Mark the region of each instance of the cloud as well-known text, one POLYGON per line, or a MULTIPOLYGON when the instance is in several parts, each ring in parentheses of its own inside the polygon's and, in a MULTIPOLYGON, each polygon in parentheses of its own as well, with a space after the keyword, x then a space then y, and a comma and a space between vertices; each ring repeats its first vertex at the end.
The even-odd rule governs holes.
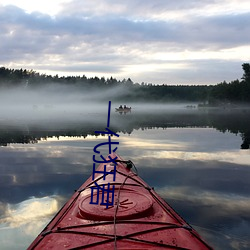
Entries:
MULTIPOLYGON (((193 14, 200 15, 200 13, 204 13, 204 10, 213 9, 213 7, 219 8, 221 4, 225 10, 225 5, 230 5, 228 4, 234 1, 227 1, 223 0, 219 1, 211 1, 207 0, 203 1, 193 0, 187 1, 183 0, 175 1, 168 1, 157 0, 153 1, 147 0, 143 1, 139 0, 127 0, 126 2, 122 1, 118 2, 114 0, 107 0, 103 1, 93 0, 87 0, 83 2, 79 0, 75 0, 64 4, 65 8, 60 12, 66 15, 76 15, 88 17, 99 16, 113 16, 126 17, 128 16, 135 19, 149 20, 150 19, 160 19, 163 17, 168 17, 168 19, 177 18, 182 18, 193 14)), ((247 1, 243 0, 242 3, 247 3, 247 1)))
POLYGON ((189 31, 190 35, 186 37, 191 40, 196 44, 199 43, 203 45, 202 48, 206 44, 218 49, 236 47, 245 45, 249 45, 250 34, 244 32, 249 31, 248 23, 250 22, 250 13, 243 13, 245 14, 231 15, 225 15, 209 17, 199 18, 195 18, 190 26, 189 26, 184 30, 189 31))
MULTIPOLYGON (((242 62, 250 59, 246 54, 243 59, 239 51, 242 46, 249 47, 250 33, 249 29, 250 13, 237 6, 233 12, 234 1, 177 1, 143 1, 133 1, 119 2, 111 0, 101 1, 74 1, 66 2, 63 9, 54 16, 36 11, 29 13, 19 7, 8 5, 0 7, 0 37, 1 41, 0 48, 1 57, 0 62, 3 66, 32 68, 44 72, 82 74, 87 73, 100 76, 114 76, 120 79, 130 77, 136 81, 150 81, 154 83, 163 83, 166 78, 170 83, 183 82, 214 83, 226 80, 233 80, 240 77, 240 66, 242 62), (235 52, 233 60, 234 65, 238 65, 239 69, 231 71, 232 59, 228 57, 227 49, 233 49, 235 52), (205 77, 200 79, 199 69, 205 71, 205 77), (211 66, 221 63, 226 66, 220 68, 211 66), (156 55, 162 55, 160 61, 156 55), (204 63, 210 66, 203 68, 204 63), (229 73, 234 72, 231 76, 224 73, 229 73), (212 58, 216 51, 217 57, 212 58), (191 69, 197 68, 197 72, 191 69), (192 58, 195 53, 196 59, 192 58), (215 69, 218 73, 214 74, 215 69)), ((243 0, 243 7, 246 8, 247 2, 243 0)))

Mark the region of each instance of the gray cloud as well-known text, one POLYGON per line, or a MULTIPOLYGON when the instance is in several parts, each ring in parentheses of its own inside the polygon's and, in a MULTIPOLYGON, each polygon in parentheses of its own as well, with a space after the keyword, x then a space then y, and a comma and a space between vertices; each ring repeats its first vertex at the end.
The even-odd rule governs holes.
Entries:
POLYGON ((118 2, 114 0, 107 0, 103 1, 93 0, 88 0, 83 2, 79 0, 74 0, 65 4, 65 9, 61 11, 65 15, 73 15, 71 14, 82 16, 101 16, 112 15, 120 17, 129 16, 134 18, 136 17, 140 17, 144 19, 151 18, 155 14, 160 15, 158 14, 167 13, 171 11, 180 11, 192 9, 199 9, 204 6, 218 2, 219 1, 215 1, 203 0, 205 1, 191 0, 188 1, 184 0, 173 1, 169 0, 153 0, 155 1, 147 0, 142 1, 140 0, 127 0, 126 2, 122 1, 118 2))
MULTIPOLYGON (((94 1, 72 1, 65 5, 65 10, 54 17, 37 12, 29 13, 15 6, 0 6, 0 63, 4 65, 15 62, 16 65, 34 65, 36 70, 43 69, 85 73, 91 72, 116 74, 121 77, 135 77, 140 81, 149 81, 137 72, 126 76, 125 67, 134 65, 153 64, 164 64, 153 58, 147 57, 143 54, 173 52, 211 50, 217 50, 249 45, 250 37, 250 12, 238 14, 224 14, 208 16, 197 15, 189 19, 181 18, 157 19, 154 15, 173 13, 173 11, 184 14, 189 11, 216 3, 209 1, 179 1, 175 3, 171 1, 147 1, 143 2, 130 0, 125 3, 118 3, 112 0, 103 1, 99 4, 94 1)), ((196 77, 188 66, 187 70, 176 69, 171 71, 174 80, 176 74, 183 73, 179 79, 190 77, 191 82, 196 77)), ((160 76, 165 77, 165 73, 159 69, 151 78, 163 80, 160 76)), ((190 63, 189 59, 182 59, 184 63, 200 68, 201 64, 194 60, 190 63)), ((211 81, 224 81, 222 69, 211 81)), ((215 59, 218 63, 233 64, 222 58, 215 59)), ((243 59, 239 58, 236 63, 240 66, 243 59)), ((207 58, 204 63, 209 64, 211 58, 207 58)), ((145 71, 144 75, 154 73, 145 71)), ((201 83, 209 80, 201 79, 201 83)), ((172 63, 177 63, 172 58, 172 63)), ((211 77, 211 72, 206 74, 211 77)), ((232 78, 240 77, 240 75, 232 78)))
POLYGON ((88 42, 106 38, 110 43, 139 41, 140 42, 152 42, 156 41, 169 42, 173 42, 179 44, 186 44, 187 41, 190 42, 189 46, 192 47, 191 41, 196 43, 198 42, 206 44, 221 43, 222 46, 231 41, 232 45, 237 45, 248 44, 250 33, 249 31, 250 13, 235 15, 227 15, 212 17, 196 17, 188 22, 155 20, 139 21, 125 17, 110 16, 90 18, 85 18, 77 16, 58 16, 55 18, 39 13, 39 12, 28 14, 19 8, 12 6, 1 7, 1 33, 7 33, 13 30, 19 34, 25 34, 30 38, 40 34, 39 40, 42 37, 51 41, 54 36, 60 36, 67 35, 72 43, 76 37, 70 37, 73 35, 81 38, 84 37, 88 42), (243 31, 245 37, 242 39, 243 31))
POLYGON ((225 15, 201 18, 195 18, 191 24, 187 26, 186 32, 188 32, 187 39, 188 37, 190 44, 192 40, 195 44, 198 42, 203 44, 202 48, 208 45, 219 48, 228 48, 232 47, 245 45, 249 45, 250 37, 250 29, 248 24, 250 21, 250 12, 242 14, 234 15, 225 15))

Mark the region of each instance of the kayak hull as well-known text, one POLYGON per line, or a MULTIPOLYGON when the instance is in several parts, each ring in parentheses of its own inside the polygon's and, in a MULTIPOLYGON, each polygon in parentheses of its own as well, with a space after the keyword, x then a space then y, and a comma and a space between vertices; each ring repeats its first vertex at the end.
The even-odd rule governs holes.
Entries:
POLYGON ((125 162, 117 155, 113 153, 109 156, 113 158, 117 157, 115 176, 114 181, 114 163, 101 163, 97 169, 98 172, 106 171, 107 175, 100 173, 95 173, 94 180, 92 180, 92 176, 76 191, 72 197, 38 236, 28 249, 131 249, 212 249, 207 243, 203 241, 197 232, 183 219, 149 186, 134 172, 131 170, 130 165, 125 162), (95 182, 101 187, 110 183, 114 188, 114 205, 89 204, 97 201, 98 196, 101 197, 100 192, 92 192, 96 186, 95 182))

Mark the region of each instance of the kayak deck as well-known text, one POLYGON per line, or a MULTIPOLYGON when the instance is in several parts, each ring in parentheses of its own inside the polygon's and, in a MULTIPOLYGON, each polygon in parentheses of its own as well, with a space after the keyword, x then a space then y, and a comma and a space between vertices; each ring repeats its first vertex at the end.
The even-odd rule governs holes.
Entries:
POLYGON ((203 241, 197 232, 186 222, 149 186, 134 172, 131 169, 131 162, 126 162, 113 152, 110 156, 113 158, 117 157, 116 174, 115 182, 113 177, 114 167, 115 163, 101 163, 97 169, 100 172, 104 171, 105 165, 108 174, 96 173, 93 181, 91 176, 74 194, 72 197, 38 236, 28 249, 125 249, 204 249, 213 249, 203 241), (114 188, 114 205, 95 205, 90 203, 102 196, 97 192, 91 193, 94 187, 96 187, 95 182, 100 186, 110 183, 114 188))

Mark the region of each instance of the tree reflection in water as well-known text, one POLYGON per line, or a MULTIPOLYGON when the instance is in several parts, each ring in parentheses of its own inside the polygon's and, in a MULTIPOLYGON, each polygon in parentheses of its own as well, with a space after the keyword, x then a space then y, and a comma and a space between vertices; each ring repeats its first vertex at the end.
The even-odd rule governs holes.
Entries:
MULTIPOLYGON (((181 128, 188 127, 208 127, 216 129, 224 133, 224 132, 228 131, 242 137, 242 143, 238 148, 245 149, 249 149, 250 141, 250 109, 225 110, 221 109, 215 110, 210 110, 204 109, 198 110, 184 110, 176 112, 170 110, 166 111, 162 110, 157 112, 135 112, 130 113, 127 115, 120 115, 117 113, 112 114, 112 128, 115 132, 119 133, 119 132, 131 134, 135 130, 139 129, 164 128, 162 129, 177 127, 181 128)), ((97 121, 88 122, 76 119, 75 121, 65 123, 60 121, 52 120, 46 122, 48 123, 28 124, 18 125, 0 124, 0 146, 7 146, 12 143, 20 143, 24 144, 29 143, 36 143, 40 140, 55 137, 65 136, 74 137, 85 137, 89 135, 96 135, 94 131, 100 127, 100 125, 97 121)))

